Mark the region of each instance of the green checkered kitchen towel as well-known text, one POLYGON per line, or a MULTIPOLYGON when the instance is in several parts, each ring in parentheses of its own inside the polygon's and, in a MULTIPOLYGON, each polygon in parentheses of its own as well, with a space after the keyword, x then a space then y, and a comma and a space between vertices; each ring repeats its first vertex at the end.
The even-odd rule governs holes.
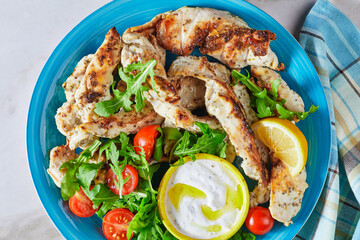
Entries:
POLYGON ((326 183, 318 203, 309 219, 295 239, 349 239, 360 240, 360 226, 358 222, 360 215, 359 203, 360 199, 360 32, 348 18, 329 2, 324 0, 318 0, 307 17, 300 34, 300 43, 308 55, 315 67, 319 76, 326 95, 330 111, 332 131, 332 153, 326 183))

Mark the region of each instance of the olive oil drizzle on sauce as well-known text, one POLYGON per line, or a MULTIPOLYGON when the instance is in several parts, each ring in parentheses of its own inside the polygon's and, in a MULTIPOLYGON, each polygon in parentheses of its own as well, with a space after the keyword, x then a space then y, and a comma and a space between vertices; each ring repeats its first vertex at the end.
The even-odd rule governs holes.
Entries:
POLYGON ((243 202, 243 198, 241 188, 241 186, 237 184, 237 188, 235 192, 231 187, 227 186, 226 197, 226 202, 223 208, 214 211, 209 207, 203 204, 201 207, 202 212, 206 218, 212 221, 214 221, 218 219, 228 212, 230 212, 236 209, 240 210, 243 202))
MULTIPOLYGON (((213 211, 210 207, 205 204, 201 205, 201 210, 205 217, 211 221, 215 221, 228 212, 238 209, 240 210, 243 203, 243 198, 240 183, 235 191, 231 186, 227 186, 226 191, 226 202, 224 206, 220 209, 213 211)), ((204 192, 192 186, 186 184, 178 183, 171 187, 168 192, 168 196, 175 209, 178 210, 179 205, 182 198, 188 196, 197 199, 204 199, 207 197, 204 192)), ((217 232, 221 230, 221 226, 217 225, 214 225, 206 227, 198 226, 204 228, 208 231, 213 232, 217 232)))
POLYGON ((205 230, 209 232, 217 232, 221 231, 221 226, 217 224, 218 225, 203 226, 198 224, 194 222, 192 222, 193 225, 197 227, 205 230))
POLYGON ((196 188, 186 184, 178 183, 169 189, 168 194, 170 200, 177 211, 182 198, 187 196, 190 197, 197 199, 204 199, 207 197, 205 193, 202 191, 196 188))

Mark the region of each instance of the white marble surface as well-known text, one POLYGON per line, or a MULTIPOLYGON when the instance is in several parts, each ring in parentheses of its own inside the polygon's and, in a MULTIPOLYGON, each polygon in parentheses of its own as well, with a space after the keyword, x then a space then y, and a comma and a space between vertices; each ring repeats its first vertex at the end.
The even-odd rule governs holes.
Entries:
MULTIPOLYGON (((0 50, 1 56, 0 60, 1 84, 0 90, 1 134, 0 152, 3 154, 0 163, 0 191, 1 195, 0 202, 1 211, 0 216, 0 239, 63 239, 46 214, 38 198, 30 176, 27 160, 25 141, 27 112, 32 92, 39 74, 51 52, 66 34, 84 18, 96 9, 109 2, 109 0, 37 0, 27 1, 15 0, 9 1, 1 0, 0 17, 0 50)), ((264 10, 278 21, 296 37, 306 15, 316 0, 251 0, 250 2, 264 10)), ((360 0, 334 0, 335 4, 339 6, 359 27, 360 24, 360 0)))

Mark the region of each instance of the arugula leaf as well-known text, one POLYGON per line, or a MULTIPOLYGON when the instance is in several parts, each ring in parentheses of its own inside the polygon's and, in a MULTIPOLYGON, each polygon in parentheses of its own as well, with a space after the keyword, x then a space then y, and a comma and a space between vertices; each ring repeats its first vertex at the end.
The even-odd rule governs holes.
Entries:
POLYGON ((176 141, 180 139, 182 136, 181 132, 176 128, 174 128, 166 127, 162 129, 164 133, 165 137, 165 142, 169 140, 176 140, 176 141))
POLYGON ((153 158, 155 161, 159 161, 163 154, 163 149, 164 135, 162 130, 159 126, 157 129, 159 131, 160 135, 160 137, 156 139, 155 147, 154 151, 153 158))
POLYGON ((157 205, 157 194, 158 192, 154 190, 151 182, 154 172, 161 166, 157 165, 153 165, 149 167, 146 161, 148 171, 145 171, 141 174, 147 174, 147 177, 144 177, 145 181, 139 182, 138 188, 142 189, 148 193, 147 196, 142 198, 140 205, 137 209, 138 212, 135 215, 132 221, 129 223, 129 227, 127 233, 127 237, 130 238, 132 232, 138 234, 137 239, 161 239, 163 234, 162 227, 162 222, 159 216, 157 205))
POLYGON ((258 113, 257 115, 259 118, 263 118, 271 116, 275 115, 274 114, 271 110, 269 106, 267 106, 265 100, 260 98, 257 98, 256 101, 256 105, 258 113))
POLYGON ((66 201, 78 191, 80 186, 78 181, 76 177, 76 175, 80 166, 84 163, 88 161, 94 154, 94 152, 98 149, 101 144, 101 141, 97 140, 93 143, 93 144, 82 152, 76 159, 68 161, 64 163, 60 166, 59 170, 67 168, 63 178, 61 185, 61 192, 62 198, 66 201))
POLYGON ((226 158, 226 152, 227 144, 226 142, 222 142, 222 143, 218 145, 216 152, 217 152, 220 158, 226 158))
POLYGON ((272 90, 273 100, 276 101, 277 101, 278 96, 277 91, 278 93, 278 87, 280 86, 281 80, 279 79, 277 79, 273 81, 271 85, 272 85, 272 90))
POLYGON ((145 198, 141 201, 141 205, 138 211, 135 215, 133 219, 129 224, 129 229, 128 227, 127 235, 128 239, 130 239, 132 232, 138 234, 138 239, 162 239, 163 232, 161 226, 162 226, 162 222, 159 215, 156 201, 152 201, 145 198))
POLYGON ((252 107, 256 106, 257 110, 257 115, 259 118, 263 118, 275 115, 274 111, 277 111, 279 115, 279 118, 293 120, 295 115, 299 120, 304 120, 309 114, 314 112, 319 108, 312 105, 309 111, 305 112, 294 112, 289 110, 284 107, 286 100, 282 99, 278 102, 278 88, 280 85, 281 81, 279 78, 271 83, 272 92, 268 92, 265 88, 263 90, 254 83, 249 79, 249 73, 247 77, 233 69, 231 73, 234 79, 235 84, 237 84, 238 80, 248 88, 252 92, 251 105, 252 107), (253 96, 256 97, 255 102, 253 96))
POLYGON ((258 93, 254 93, 255 96, 260 99, 264 99, 267 95, 267 90, 266 89, 262 89, 264 90, 258 93))
POLYGON ((232 236, 229 240, 254 240, 256 239, 255 235, 251 233, 245 232, 240 229, 236 234, 232 236))
POLYGON ((114 173, 117 177, 119 181, 114 181, 115 184, 119 190, 119 197, 122 198, 122 190, 124 185, 130 178, 130 176, 124 179, 122 174, 127 164, 126 160, 119 162, 120 153, 116 146, 114 142, 111 142, 110 146, 106 149, 106 153, 107 159, 110 159, 112 164, 109 164, 114 173))
POLYGON ((163 151, 164 149, 164 154, 169 155, 174 146, 178 140, 182 137, 182 133, 176 128, 175 128, 166 127, 162 129, 164 134, 164 144, 163 151))
POLYGON ((143 198, 147 198, 149 197, 149 193, 143 190, 138 192, 136 191, 134 191, 127 195, 124 195, 122 199, 117 200, 114 204, 114 207, 117 208, 126 208, 130 210, 132 212, 134 212, 138 210, 141 204, 141 202, 143 198))
POLYGON ((97 174, 98 170, 102 168, 103 162, 98 162, 100 163, 83 163, 79 168, 78 173, 76 173, 76 177, 78 180, 81 186, 82 186, 88 190, 91 184, 91 183, 97 174))
POLYGON ((162 240, 177 240, 177 238, 175 238, 167 229, 162 237, 162 240))
POLYGON ((287 119, 291 118, 293 114, 292 113, 292 112, 286 109, 280 104, 276 104, 276 109, 280 116, 278 117, 282 119, 287 119))
POLYGON ((238 82, 239 79, 242 83, 242 80, 246 80, 246 79, 250 78, 250 74, 245 68, 246 73, 247 71, 247 76, 245 76, 242 74, 237 76, 237 78, 234 77, 233 80, 234 78, 234 83, 233 83, 229 85, 234 86, 239 83, 238 82))
POLYGON ((120 67, 118 72, 120 77, 127 85, 126 91, 121 92, 117 89, 114 88, 115 84, 112 85, 113 99, 97 103, 94 112, 100 116, 108 117, 118 111, 122 106, 125 112, 131 111, 133 110, 132 106, 134 102, 130 99, 134 94, 135 98, 135 108, 137 112, 141 111, 145 105, 145 98, 142 93, 143 92, 149 90, 149 88, 143 85, 146 81, 147 77, 150 76, 153 89, 155 90, 155 82, 154 78, 155 74, 153 69, 157 62, 156 60, 152 59, 147 62, 143 64, 139 62, 127 66, 124 70, 120 67), (140 71, 135 77, 131 72, 133 71, 140 71))
POLYGON ((102 217, 110 210, 114 208, 113 206, 115 202, 119 199, 119 196, 115 194, 106 186, 102 184, 98 184, 94 186, 92 190, 84 189, 83 190, 84 192, 94 204, 93 207, 94 209, 99 208, 97 212, 96 213, 100 218, 104 218, 102 217), (101 206, 99 209, 100 204, 101 206))
POLYGON ((226 143, 224 140, 226 136, 226 132, 210 129, 208 125, 203 123, 196 122, 195 124, 199 127, 203 134, 202 136, 198 137, 197 135, 189 133, 188 131, 185 131, 182 137, 178 140, 170 154, 170 162, 174 154, 180 158, 178 164, 174 164, 171 166, 176 166, 184 164, 183 156, 189 156, 194 162, 196 159, 195 154, 201 152, 211 154, 215 154, 224 158, 226 155, 225 148, 226 150, 226 143))

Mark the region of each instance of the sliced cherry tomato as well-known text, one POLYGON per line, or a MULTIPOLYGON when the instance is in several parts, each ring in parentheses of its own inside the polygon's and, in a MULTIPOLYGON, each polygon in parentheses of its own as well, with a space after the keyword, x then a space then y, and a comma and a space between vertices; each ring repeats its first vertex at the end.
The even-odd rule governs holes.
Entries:
POLYGON ((257 235, 263 235, 269 232, 272 228, 274 224, 274 221, 268 208, 266 208, 257 206, 252 208, 251 208, 248 213, 247 217, 245 221, 245 224, 248 229, 248 230, 257 235))
MULTIPOLYGON (((134 214, 132 214, 129 210, 125 209, 114 209, 107 213, 104 218, 102 226, 105 237, 109 240, 128 240, 126 236, 129 224, 130 221, 134 218, 134 214)), ((132 233, 130 240, 133 236, 133 234, 132 233)))
MULTIPOLYGON (((76 215, 80 217, 87 218, 85 217, 90 217, 98 210, 93 208, 93 202, 89 199, 81 188, 80 186, 80 189, 75 195, 70 198, 69 203, 70 210, 76 215)), ((91 185, 90 190, 93 188, 91 185)))
MULTIPOLYGON (((122 178, 125 179, 130 175, 130 179, 123 185, 122 194, 126 195, 134 191, 138 183, 138 173, 136 169, 130 165, 127 165, 122 173, 122 178)), ((115 178, 117 183, 118 182, 118 178, 114 173, 112 169, 110 169, 107 173, 106 177, 108 186, 113 193, 118 194, 119 194, 119 190, 117 186, 115 184, 115 178)))
POLYGON ((160 135, 159 131, 156 129, 160 126, 158 125, 151 125, 143 128, 135 135, 134 140, 135 152, 140 155, 141 149, 141 148, 144 150, 146 159, 149 163, 149 161, 153 154, 155 143, 156 138, 160 135))

